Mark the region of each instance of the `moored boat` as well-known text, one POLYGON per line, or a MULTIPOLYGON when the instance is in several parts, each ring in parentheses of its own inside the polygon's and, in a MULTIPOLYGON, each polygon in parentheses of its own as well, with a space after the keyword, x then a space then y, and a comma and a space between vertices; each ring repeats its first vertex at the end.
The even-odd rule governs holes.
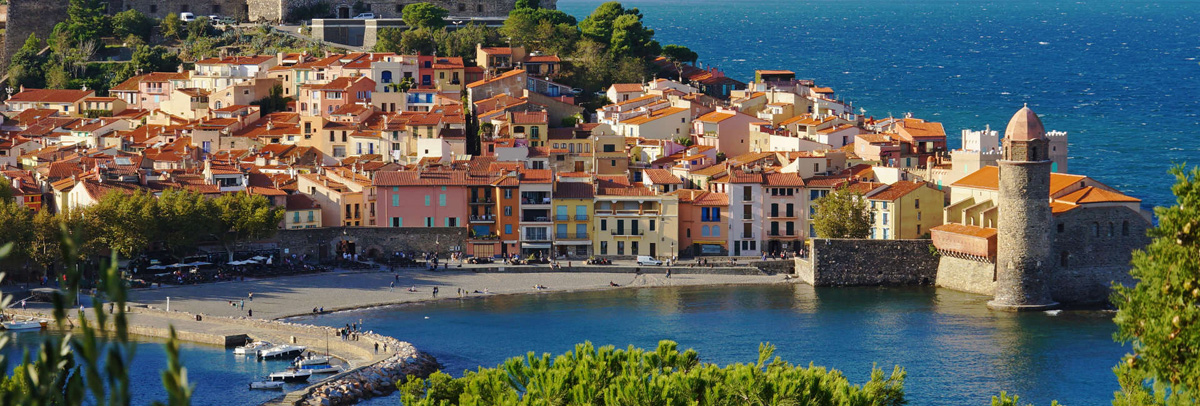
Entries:
POLYGON ((234 350, 234 354, 239 355, 248 355, 257 354, 259 350, 265 349, 270 347, 272 345, 268 342, 262 341, 255 341, 247 344, 243 346, 236 347, 234 350))
POLYGON ((260 359, 282 359, 293 358, 303 353, 307 348, 303 346, 283 345, 277 345, 275 346, 264 349, 258 351, 257 356, 260 359))
POLYGON ((284 381, 258 381, 256 382, 251 382, 249 385, 249 389, 282 389, 285 383, 284 381))
POLYGON ((297 366, 324 365, 328 364, 333 357, 327 356, 310 355, 308 356, 299 358, 294 362, 297 366))
POLYGON ((273 373, 269 375, 271 381, 294 383, 297 382, 305 382, 312 376, 312 371, 306 370, 289 369, 286 371, 273 373))
POLYGON ((313 374, 320 374, 339 373, 343 371, 342 366, 320 365, 308 365, 304 366, 301 366, 301 370, 309 371, 313 374))
POLYGON ((0 323, 5 330, 15 331, 36 330, 44 329, 48 322, 44 320, 32 320, 22 321, 13 320, 0 323))

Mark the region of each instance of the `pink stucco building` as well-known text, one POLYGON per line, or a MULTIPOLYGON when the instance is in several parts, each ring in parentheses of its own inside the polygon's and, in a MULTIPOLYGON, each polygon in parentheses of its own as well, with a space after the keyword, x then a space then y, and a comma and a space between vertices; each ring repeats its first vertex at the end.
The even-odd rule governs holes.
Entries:
POLYGON ((399 171, 399 172, 379 172, 374 180, 377 196, 377 224, 384 227, 465 227, 468 219, 468 187, 472 182, 465 171, 399 171))

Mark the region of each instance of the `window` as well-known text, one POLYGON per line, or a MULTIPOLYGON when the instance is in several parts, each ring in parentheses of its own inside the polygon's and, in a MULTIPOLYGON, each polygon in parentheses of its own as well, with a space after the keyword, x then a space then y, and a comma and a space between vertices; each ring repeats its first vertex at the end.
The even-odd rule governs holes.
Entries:
POLYGON ((293 212, 293 223, 299 223, 300 221, 300 213, 298 212, 293 212))
POLYGON ((747 220, 752 218, 752 205, 744 205, 743 208, 743 219, 747 219, 747 220))
POLYGON ((720 237, 721 235, 720 229, 721 226, 714 225, 711 229, 711 235, 714 237, 720 237))
POLYGON ((607 220, 605 219, 601 219, 600 222, 600 230, 603 231, 607 231, 607 220))
POLYGON ((456 217, 448 217, 450 218, 446 218, 446 226, 449 227, 456 227, 458 226, 458 222, 456 217))
POLYGON ((476 11, 480 13, 482 13, 484 8, 482 4, 478 4, 477 6, 476 4, 476 11))
POLYGON ((505 227, 505 234, 512 234, 512 225, 510 224, 506 224, 505 227))
POLYGON ((400 217, 392 217, 391 220, 391 226, 394 227, 401 227, 402 221, 400 217))
POLYGON ((617 255, 625 255, 625 249, 624 242, 622 241, 618 241, 617 244, 617 255))
POLYGON ((392 207, 398 207, 399 205, 399 196, 398 194, 394 194, 390 197, 392 197, 392 207))
POLYGON ((600 244, 600 254, 603 255, 607 255, 608 253, 608 243, 605 241, 601 241, 600 244))
POLYGON ((914 204, 916 209, 919 209, 920 207, 920 201, 919 199, 915 199, 914 204))
POLYGON ((656 220, 654 219, 650 219, 649 222, 649 231, 655 231, 656 227, 656 220))
POLYGON ((743 189, 743 201, 751 201, 751 194, 752 194, 750 186, 745 186, 743 189))
POLYGON ((465 12, 466 10, 466 5, 462 3, 458 3, 458 11, 461 12, 465 12))
POLYGON ((578 238, 587 238, 587 225, 585 224, 576 224, 575 237, 578 238))
POLYGON ((1124 220, 1122 224, 1122 236, 1129 236, 1130 234, 1129 220, 1124 220))
POLYGON ((884 212, 886 213, 882 213, 882 224, 884 225, 888 225, 888 213, 884 212))
POLYGON ((1061 251, 1063 252, 1060 252, 1060 266, 1063 268, 1067 268, 1069 263, 1069 252, 1065 251, 1061 251))
POLYGON ((512 189, 505 189, 504 192, 504 198, 509 199, 513 198, 512 197, 512 189))
POLYGON ((439 197, 439 206, 446 206, 447 203, 446 196, 445 194, 440 194, 439 197))
POLYGON ((635 255, 633 256, 639 255, 639 243, 636 241, 632 241, 631 244, 631 255, 635 255))
POLYGON ((433 227, 434 225, 434 218, 432 217, 426 217, 425 220, 425 226, 428 227, 433 227))
MULTIPOLYGON (((710 230, 709 226, 702 226, 701 231, 701 235, 702 237, 706 237, 710 236, 710 230)), ((690 235, 690 231, 689 229, 689 233, 690 235)))
POLYGON ((424 202, 425 206, 431 206, 431 197, 430 195, 426 195, 425 197, 425 201, 424 202))
POLYGON ((151 4, 150 7, 150 13, 152 13, 153 14, 158 12, 158 8, 157 4, 151 4))
POLYGON ((883 228, 882 231, 882 236, 884 240, 889 239, 889 229, 887 228, 883 228))
POLYGON ((512 214, 512 206, 505 206, 504 209, 504 215, 507 216, 511 216, 512 214))
POLYGON ((1099 223, 1093 223, 1092 227, 1094 236, 1097 237, 1101 236, 1100 235, 1099 223))
POLYGON ((310 211, 312 210, 308 211, 307 220, 309 222, 313 222, 314 220, 314 211, 310 211))

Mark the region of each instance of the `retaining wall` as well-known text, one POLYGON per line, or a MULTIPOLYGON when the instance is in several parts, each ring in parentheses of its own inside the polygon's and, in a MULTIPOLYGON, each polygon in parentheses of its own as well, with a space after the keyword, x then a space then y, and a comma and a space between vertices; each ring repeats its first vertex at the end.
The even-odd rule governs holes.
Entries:
POLYGON ((811 245, 812 250, 808 258, 797 258, 794 262, 797 275, 801 280, 814 286, 887 286, 932 285, 936 277, 938 266, 938 258, 929 252, 930 240, 814 239, 811 245))

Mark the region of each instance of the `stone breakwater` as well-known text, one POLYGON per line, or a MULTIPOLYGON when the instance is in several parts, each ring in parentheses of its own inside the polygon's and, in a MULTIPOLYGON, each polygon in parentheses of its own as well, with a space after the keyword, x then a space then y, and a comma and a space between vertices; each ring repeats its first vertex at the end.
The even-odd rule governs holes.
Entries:
POLYGON ((433 357, 418 351, 411 344, 388 337, 367 333, 366 338, 388 344, 389 351, 396 347, 395 354, 374 364, 344 373, 328 380, 306 388, 298 401, 284 403, 305 406, 328 406, 351 405, 365 399, 388 395, 396 390, 396 382, 410 375, 427 376, 438 369, 439 365, 433 357))

